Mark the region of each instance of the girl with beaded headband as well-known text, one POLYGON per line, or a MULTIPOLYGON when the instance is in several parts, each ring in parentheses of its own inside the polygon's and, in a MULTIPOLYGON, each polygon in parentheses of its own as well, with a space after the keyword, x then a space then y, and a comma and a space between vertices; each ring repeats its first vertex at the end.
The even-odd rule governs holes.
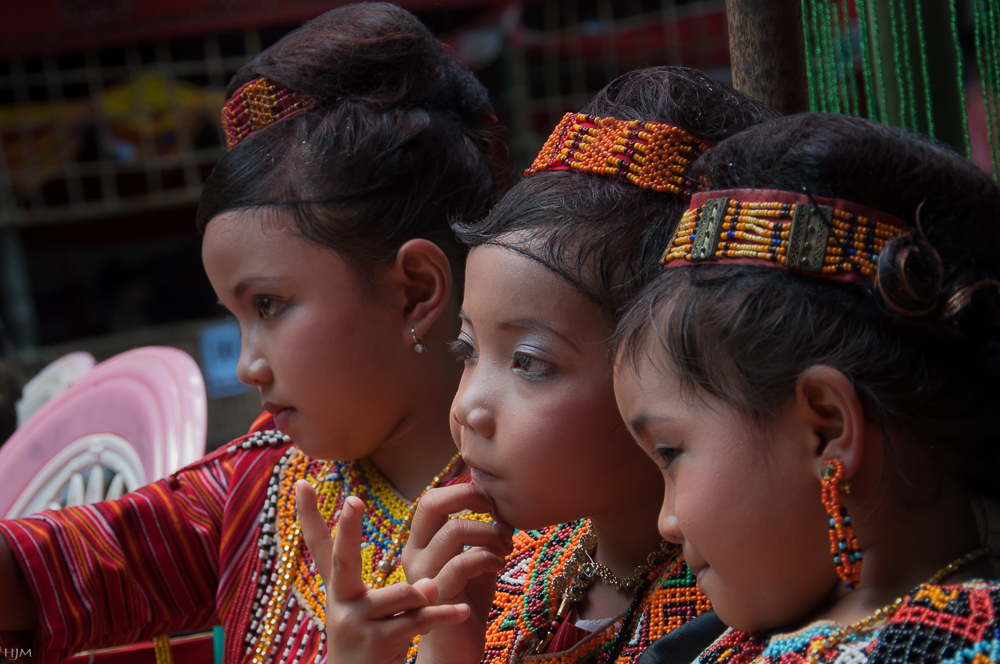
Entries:
MULTIPOLYGON (((294 482, 302 478, 316 487, 324 528, 333 529, 349 495, 364 498, 364 581, 375 588, 401 580, 400 557, 415 503, 427 487, 468 480, 449 436, 448 411, 462 372, 444 343, 458 334, 457 311, 466 250, 456 240, 449 222, 472 222, 485 214, 493 200, 498 172, 491 147, 495 124, 485 90, 410 13, 390 4, 364 4, 337 8, 294 31, 243 67, 232 80, 222 122, 230 149, 207 181, 196 220, 205 234, 203 257, 212 288, 241 325, 240 379, 260 389, 266 414, 251 433, 192 465, 121 500, 0 524, 0 628, 4 646, 30 648, 37 662, 57 661, 78 651, 223 623, 226 663, 311 662, 323 658, 325 597, 296 520, 294 482)), ((420 615, 430 625, 455 611, 431 607, 420 615)))
POLYGON ((666 539, 682 546, 689 565, 720 618, 732 628, 700 656, 699 662, 1000 662, 1000 582, 985 547, 990 510, 1000 502, 1000 424, 994 414, 1000 388, 1000 191, 989 175, 949 150, 898 129, 843 115, 805 114, 766 122, 718 144, 696 164, 692 176, 703 183, 663 258, 664 270, 638 297, 619 325, 615 388, 623 417, 642 448, 661 467, 666 485, 658 527, 666 539))
MULTIPOLYGON (((710 610, 675 547, 666 545, 655 530, 655 507, 649 502, 660 490, 660 481, 630 440, 615 406, 607 341, 626 302, 655 271, 646 268, 665 247, 685 206, 685 172, 706 146, 775 113, 698 71, 675 66, 634 71, 613 81, 580 112, 567 115, 528 173, 482 222, 456 224, 460 239, 473 246, 467 266, 461 330, 454 348, 466 369, 452 408, 452 431, 475 484, 431 490, 420 502, 403 558, 406 577, 438 607, 453 605, 470 616, 460 624, 432 631, 420 641, 419 662, 506 662, 538 657, 550 662, 633 663, 648 643, 710 610), (491 511, 498 524, 454 522, 447 516, 465 509, 491 511), (494 571, 506 554, 506 566, 498 577, 494 571), (511 526, 520 529, 511 551, 511 526)), ((359 581, 355 523, 344 520, 333 544, 319 519, 314 528, 306 510, 301 520, 310 548, 328 574, 330 662, 399 662, 415 629, 410 612, 402 612, 392 590, 365 592, 359 581)), ((709 639, 695 642, 704 647, 723 626, 709 617, 709 639)))

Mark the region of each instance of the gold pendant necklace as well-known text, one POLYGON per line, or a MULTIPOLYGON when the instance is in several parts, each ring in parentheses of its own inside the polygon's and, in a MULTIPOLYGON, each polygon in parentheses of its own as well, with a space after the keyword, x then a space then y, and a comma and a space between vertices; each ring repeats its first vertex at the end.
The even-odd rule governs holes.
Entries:
POLYGON ((597 546, 597 538, 588 525, 588 529, 580 538, 561 574, 552 581, 551 588, 562 595, 555 621, 562 620, 576 603, 582 600, 584 594, 598 579, 620 592, 631 591, 640 584, 644 575, 665 561, 672 552, 671 545, 662 539, 658 549, 648 554, 646 561, 637 566, 631 576, 621 579, 614 574, 609 567, 594 560, 592 555, 597 546))

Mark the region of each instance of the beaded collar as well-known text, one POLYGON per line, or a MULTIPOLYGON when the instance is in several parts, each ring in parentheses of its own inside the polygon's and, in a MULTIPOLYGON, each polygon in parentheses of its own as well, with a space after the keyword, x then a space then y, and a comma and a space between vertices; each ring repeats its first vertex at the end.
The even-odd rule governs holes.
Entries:
POLYGON ((563 575, 572 563, 579 546, 590 532, 589 519, 517 535, 515 551, 508 557, 505 569, 498 577, 497 591, 489 619, 483 664, 497 664, 520 660, 524 657, 543 660, 551 664, 604 664, 610 661, 616 645, 624 646, 613 661, 631 661, 652 642, 687 621, 711 609, 708 599, 697 589, 696 581, 676 549, 664 560, 643 575, 639 589, 627 616, 618 618, 602 630, 593 633, 569 650, 561 654, 535 655, 535 651, 551 630, 565 591, 563 575))
MULTIPOLYGON (((1000 660, 1000 583, 975 580, 959 584, 944 586, 923 586, 903 600, 898 611, 885 622, 852 633, 825 650, 817 661, 862 664, 866 662, 918 662, 958 664, 989 664, 1000 660)), ((698 658, 699 664, 804 664, 814 658, 818 645, 836 635, 842 629, 837 624, 825 621, 816 623, 790 634, 778 635, 729 629, 698 658)))
POLYGON ((880 252, 891 239, 912 232, 902 221, 884 213, 846 201, 773 190, 724 190, 696 193, 681 220, 672 242, 663 255, 661 263, 664 267, 674 267, 709 261, 783 268, 836 280, 869 284, 874 283, 880 252))
MULTIPOLYGON (((347 462, 313 460, 295 447, 290 447, 274 467, 260 518, 261 534, 259 542, 261 563, 253 605, 253 620, 245 637, 245 644, 252 664, 264 664, 314 631, 320 634, 320 653, 325 647, 325 588, 303 540, 297 517, 294 483, 304 478, 316 488, 319 508, 334 534, 345 499, 356 495, 367 504, 362 527, 362 578, 371 589, 402 581, 404 577, 399 555, 409 534, 409 526, 415 506, 397 493, 373 463, 367 458, 347 462)), ((457 454, 424 491, 441 483, 459 461, 457 454)), ((286 439, 279 431, 254 434, 262 442, 286 439)), ((489 520, 489 515, 467 515, 462 518, 489 520)))
POLYGON ((225 104, 221 112, 221 122, 227 145, 227 151, 232 149, 249 135, 273 123, 298 113, 313 106, 315 102, 310 98, 297 94, 280 84, 260 76, 240 87, 225 104))
POLYGON ((685 197, 689 192, 688 181, 684 175, 692 161, 710 146, 680 128, 665 123, 617 120, 578 113, 567 113, 556 127, 530 168, 525 171, 525 176, 545 171, 566 170, 607 176, 630 182, 638 187, 685 197))

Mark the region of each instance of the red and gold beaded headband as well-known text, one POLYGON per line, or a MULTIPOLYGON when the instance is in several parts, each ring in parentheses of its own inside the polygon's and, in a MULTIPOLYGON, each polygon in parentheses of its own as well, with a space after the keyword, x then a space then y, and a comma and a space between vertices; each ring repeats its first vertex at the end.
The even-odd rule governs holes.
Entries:
POLYGON ((545 171, 568 170, 614 177, 651 190, 678 195, 687 195, 690 191, 685 174, 691 162, 710 146, 680 128, 664 123, 619 120, 582 114, 567 113, 554 130, 530 168, 525 171, 525 176, 545 171))
POLYGON ((815 274, 831 279, 872 284, 875 278, 880 253, 888 240, 912 232, 902 221, 884 213, 846 201, 773 190, 723 190, 695 193, 661 262, 664 267, 675 267, 709 261, 759 265, 815 274))
POLYGON ((249 82, 238 89, 225 104, 221 113, 221 121, 227 144, 227 150, 230 150, 252 133, 278 121, 302 111, 314 105, 314 101, 291 91, 282 85, 261 76, 249 82))

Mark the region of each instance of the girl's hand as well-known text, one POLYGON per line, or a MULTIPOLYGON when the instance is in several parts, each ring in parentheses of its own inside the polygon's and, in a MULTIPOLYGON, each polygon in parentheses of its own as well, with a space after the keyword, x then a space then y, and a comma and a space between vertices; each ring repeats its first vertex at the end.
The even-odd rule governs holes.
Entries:
POLYGON ((324 583, 326 595, 327 661, 331 664, 398 664, 404 662, 412 638, 418 634, 466 620, 470 614, 468 605, 435 604, 438 594, 434 583, 426 579, 413 584, 401 583, 370 591, 362 580, 362 521, 366 505, 356 497, 349 497, 344 505, 339 519, 336 538, 331 537, 326 521, 319 511, 314 488, 305 479, 296 482, 298 517, 304 539, 324 583))
POLYGON ((420 583, 425 579, 433 579, 437 600, 428 600, 440 605, 455 604, 469 607, 471 614, 468 620, 434 631, 421 639, 418 662, 440 664, 474 664, 480 661, 484 652, 487 620, 495 592, 497 573, 504 567, 506 555, 512 551, 513 528, 505 524, 492 524, 463 519, 451 519, 451 515, 467 510, 476 513, 489 513, 494 505, 471 483, 429 490, 420 500, 412 522, 410 535, 403 551, 403 566, 408 580, 420 583))

